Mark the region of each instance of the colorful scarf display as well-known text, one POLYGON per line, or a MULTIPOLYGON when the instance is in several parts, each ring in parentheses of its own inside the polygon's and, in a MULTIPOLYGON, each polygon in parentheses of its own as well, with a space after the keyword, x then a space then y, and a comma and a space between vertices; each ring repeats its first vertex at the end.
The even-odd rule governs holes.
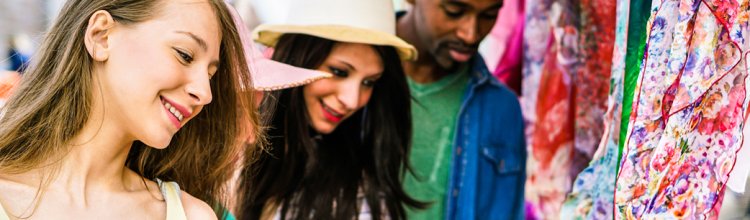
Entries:
POLYGON ((526 187, 527 205, 531 208, 527 215, 547 218, 558 216, 562 205, 576 175, 586 166, 597 147, 604 132, 603 121, 609 89, 611 68, 615 35, 615 2, 608 0, 558 1, 553 0, 527 0, 524 40, 524 58, 522 92, 522 103, 527 125, 527 137, 529 149, 528 176, 526 187))
POLYGON ((747 52, 750 47, 748 21, 750 17, 750 5, 748 0, 666 0, 652 2, 652 14, 647 26, 648 34, 643 64, 635 90, 632 112, 614 197, 614 209, 616 218, 635 219, 675 218, 710 219, 717 218, 726 182, 736 160, 736 154, 742 144, 742 132, 747 106, 746 82, 748 73, 747 52))
POLYGON ((628 16, 630 8, 628 0, 617 0, 616 33, 611 76, 611 90, 608 100, 608 109, 604 117, 605 128, 602 141, 589 166, 580 173, 574 183, 573 188, 561 210, 560 219, 611 219, 612 213, 613 197, 617 163, 618 148, 623 96, 623 78, 625 70, 625 57, 627 49, 628 16))
POLYGON ((617 7, 617 17, 616 38, 611 79, 611 91, 608 104, 609 108, 605 118, 606 128, 602 142, 589 167, 582 171, 574 183, 573 190, 566 201, 561 214, 561 219, 613 219, 614 187, 620 155, 619 150, 626 131, 632 102, 632 96, 640 67, 640 59, 642 61, 645 38, 645 26, 649 16, 651 0, 633 0, 629 1, 619 0, 617 7))

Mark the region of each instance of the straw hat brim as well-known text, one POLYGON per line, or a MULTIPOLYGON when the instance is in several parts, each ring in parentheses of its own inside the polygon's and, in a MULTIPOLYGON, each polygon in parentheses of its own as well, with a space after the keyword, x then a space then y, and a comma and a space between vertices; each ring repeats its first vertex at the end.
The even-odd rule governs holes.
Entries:
POLYGON ((378 31, 341 25, 303 25, 269 24, 265 24, 257 27, 253 32, 253 40, 270 47, 275 47, 280 37, 284 34, 305 34, 341 42, 356 43, 385 46, 393 46, 397 51, 402 60, 416 60, 417 56, 417 52, 414 47, 393 34, 386 33, 378 31))

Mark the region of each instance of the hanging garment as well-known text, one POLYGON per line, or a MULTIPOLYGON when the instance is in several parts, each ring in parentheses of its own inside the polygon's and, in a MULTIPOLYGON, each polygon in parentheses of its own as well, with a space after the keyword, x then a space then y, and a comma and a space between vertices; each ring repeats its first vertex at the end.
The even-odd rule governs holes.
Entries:
MULTIPOLYGON (((646 26, 651 15, 651 6, 652 0, 634 0, 630 2, 630 16, 628 26, 628 35, 627 42, 628 46, 625 61, 625 76, 624 81, 622 105, 622 121, 620 125, 619 140, 625 140, 628 129, 629 121, 631 115, 635 90, 638 80, 644 56, 646 41, 646 37, 647 31, 646 26)), ((620 141, 618 146, 617 169, 618 170, 622 158, 622 154, 624 146, 624 141, 620 141)))
POLYGON ((609 108, 605 117, 605 123, 606 129, 603 136, 601 144, 592 160, 591 164, 579 174, 574 184, 573 189, 565 203, 561 212, 561 219, 613 219, 613 201, 615 180, 620 157, 618 146, 623 144, 620 140, 624 139, 620 134, 622 130, 627 130, 627 119, 631 111, 623 111, 630 108, 632 100, 632 91, 635 86, 631 81, 636 81, 640 63, 636 60, 641 60, 643 52, 643 45, 645 41, 645 24, 649 17, 651 0, 633 0, 629 1, 621 0, 617 2, 617 18, 616 37, 611 80, 611 91, 608 104, 609 108))
POLYGON ((498 19, 490 35, 494 46, 498 52, 491 57, 485 56, 486 59, 494 59, 498 62, 492 74, 517 94, 521 95, 521 83, 523 52, 523 38, 525 13, 524 15, 525 0, 517 0, 513 1, 505 1, 503 7, 500 12, 498 19))
POLYGON ((526 5, 522 99, 527 125, 527 139, 529 144, 528 173, 526 196, 528 209, 527 216, 545 218, 557 218, 566 195, 570 190, 574 178, 585 167, 596 150, 604 131, 603 122, 609 89, 615 26, 615 2, 608 0, 585 0, 581 1, 549 0, 529 0, 526 5))
MULTIPOLYGON (((727 183, 727 189, 724 194, 721 205, 719 219, 746 219, 750 218, 750 213, 747 212, 750 208, 750 193, 745 192, 750 190, 750 185, 747 185, 748 179, 748 167, 749 160, 743 158, 750 158, 750 148, 745 140, 737 155, 738 160, 735 161, 735 164, 727 183)), ((744 125, 743 130, 743 136, 746 137, 750 134, 750 127, 744 125)))
POLYGON ((655 0, 652 4, 652 15, 649 20, 646 50, 635 93, 629 127, 618 178, 616 182, 614 211, 617 218, 636 219, 674 218, 713 219, 717 218, 726 182, 736 160, 736 154, 742 143, 742 132, 747 106, 747 91, 745 87, 748 73, 747 52, 750 47, 748 21, 750 17, 750 0, 655 0))
POLYGON ((579 174, 574 183, 573 188, 562 208, 559 219, 612 219, 613 196, 617 161, 617 146, 619 142, 619 135, 622 108, 623 92, 623 78, 625 70, 625 57, 627 49, 628 23, 630 6, 627 0, 617 0, 615 43, 613 53, 613 59, 612 70, 610 79, 611 85, 607 112, 604 116, 604 122, 605 128, 600 145, 592 159, 591 164, 579 174))

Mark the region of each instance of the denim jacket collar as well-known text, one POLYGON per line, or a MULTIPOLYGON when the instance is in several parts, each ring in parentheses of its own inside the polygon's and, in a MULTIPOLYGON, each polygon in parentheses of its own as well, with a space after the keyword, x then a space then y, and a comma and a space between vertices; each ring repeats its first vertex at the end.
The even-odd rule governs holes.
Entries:
POLYGON ((469 83, 474 87, 479 86, 486 84, 497 87, 502 87, 499 81, 495 80, 491 80, 492 76, 489 70, 484 61, 484 58, 478 53, 476 53, 470 61, 471 63, 471 79, 469 83))

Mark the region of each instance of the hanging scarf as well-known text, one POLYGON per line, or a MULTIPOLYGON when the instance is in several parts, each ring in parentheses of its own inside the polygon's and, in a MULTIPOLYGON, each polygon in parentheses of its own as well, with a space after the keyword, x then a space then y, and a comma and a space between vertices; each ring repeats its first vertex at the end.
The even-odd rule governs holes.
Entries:
POLYGON ((566 195, 571 189, 573 179, 588 163, 594 153, 604 131, 603 122, 608 94, 614 42, 615 16, 615 3, 610 0, 586 0, 580 1, 558 0, 529 0, 526 5, 526 14, 524 40, 524 63, 523 70, 522 103, 527 123, 527 137, 529 149, 528 168, 529 172, 526 187, 526 197, 529 208, 528 216, 537 216, 548 218, 558 216, 566 195))
POLYGON ((619 174, 616 184, 614 209, 616 217, 630 219, 679 218, 717 218, 726 182, 736 160, 736 154, 742 143, 742 132, 747 106, 746 78, 748 74, 747 55, 750 43, 747 38, 750 33, 748 26, 750 5, 748 0, 665 0, 652 2, 652 15, 647 25, 648 33, 646 50, 634 97, 633 106, 619 174))

